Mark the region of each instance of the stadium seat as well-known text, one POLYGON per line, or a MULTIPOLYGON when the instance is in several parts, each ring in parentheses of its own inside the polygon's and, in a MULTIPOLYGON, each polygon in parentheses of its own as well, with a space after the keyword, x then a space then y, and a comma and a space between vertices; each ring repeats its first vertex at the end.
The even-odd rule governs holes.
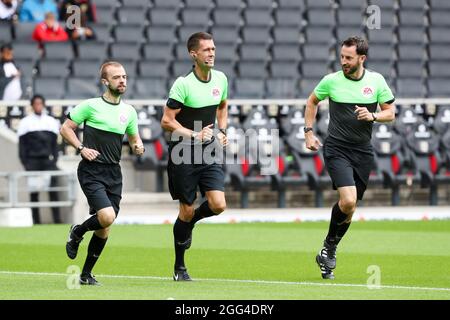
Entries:
POLYGON ((286 60, 291 61, 295 60, 299 61, 301 57, 300 48, 298 44, 280 44, 276 43, 276 44, 272 46, 272 56, 273 60, 278 61, 284 61, 286 60))
POLYGON ((442 78, 435 77, 431 78, 427 78, 427 84, 428 92, 430 97, 446 97, 450 96, 450 78, 442 78))
POLYGON ((35 60, 39 60, 41 56, 41 54, 36 43, 28 42, 19 42, 15 41, 13 45, 14 51, 14 58, 17 59, 35 60))
POLYGON ((211 23, 209 15, 209 10, 208 8, 204 8, 186 9, 186 8, 181 11, 181 15, 184 27, 186 26, 190 27, 194 26, 202 29, 206 29, 210 24, 211 23))
POLYGON ((239 35, 240 29, 238 26, 213 26, 210 31, 214 38, 214 41, 216 45, 216 47, 218 43, 229 44, 233 44, 238 43, 239 39, 239 35))
POLYGON ((181 4, 181 1, 179 0, 153 0, 153 4, 155 8, 161 8, 176 9, 180 8, 181 4))
POLYGON ((103 61, 100 59, 74 59, 72 62, 72 75, 76 77, 79 77, 84 78, 89 77, 93 78, 95 77, 99 77, 99 73, 100 67, 103 61))
POLYGON ((330 60, 331 56, 330 52, 328 47, 320 44, 310 44, 305 43, 302 47, 302 56, 304 60, 313 61, 321 60, 320 61, 330 60))
POLYGON ((152 26, 176 26, 179 20, 178 17, 178 12, 175 10, 168 8, 152 8, 149 13, 150 17, 150 22, 152 26))
MULTIPOLYGON (((340 44, 343 40, 348 38, 350 36, 361 36, 359 37, 367 38, 364 33, 363 30, 360 25, 346 26, 342 26, 340 25, 336 27, 337 39, 337 44, 340 45, 340 44)), ((371 48, 371 44, 369 47, 371 48)))
POLYGON ((252 60, 263 61, 268 60, 268 54, 267 45, 263 44, 247 44, 245 43, 241 45, 240 50, 240 58, 243 60, 252 60))
POLYGON ((47 42, 44 46, 45 54, 45 58, 50 59, 72 60, 75 56, 73 46, 71 42, 47 42))
POLYGON ((296 79, 300 77, 300 74, 298 60, 288 61, 284 60, 286 61, 272 61, 270 64, 270 71, 271 77, 278 78, 291 78, 296 79))
POLYGON ((0 21, 0 36, 1 42, 11 42, 12 38, 13 38, 11 24, 0 21))
POLYGON ((54 78, 50 78, 38 77, 34 79, 34 83, 33 90, 34 94, 40 94, 49 99, 62 99, 64 96, 66 88, 66 83, 60 77, 54 78))
POLYGON ((254 26, 252 27, 259 26, 264 27, 269 26, 273 24, 273 19, 271 13, 271 9, 251 9, 247 8, 244 12, 244 16, 245 24, 249 26, 254 26))
POLYGON ((329 73, 328 60, 324 60, 320 61, 318 60, 314 61, 310 61, 302 60, 301 65, 302 75, 305 77, 310 77, 317 78, 322 77, 327 74, 329 73))
POLYGON ((431 26, 429 29, 430 41, 430 43, 434 44, 438 44, 443 43, 441 44, 446 44, 450 43, 450 33, 448 32, 448 28, 431 26))
POLYGON ((214 10, 212 15, 214 23, 214 26, 224 26, 233 27, 241 25, 243 21, 241 15, 241 9, 238 7, 234 8, 217 8, 214 10))
POLYGON ((393 43, 394 39, 394 30, 393 28, 383 27, 384 28, 376 29, 371 29, 367 30, 368 37, 369 43, 370 46, 376 43, 385 44, 389 44, 393 43))
POLYGON ((145 77, 136 78, 135 88, 133 98, 136 99, 163 99, 167 98, 168 92, 166 83, 165 78, 145 77))
POLYGON ((302 24, 303 20, 301 8, 297 9, 293 8, 288 8, 284 9, 280 9, 276 10, 275 15, 276 25, 285 27, 288 26, 293 27, 299 29, 302 24))
POLYGON ((117 22, 120 24, 130 24, 137 25, 135 24, 144 25, 148 24, 148 17, 146 8, 143 7, 139 8, 131 7, 132 8, 127 7, 123 7, 117 10, 118 17, 117 22))
POLYGON ((331 4, 332 2, 328 0, 305 0, 305 4, 307 8, 314 8, 327 9, 331 9, 331 4))
POLYGON ((333 13, 331 9, 309 9, 306 11, 307 15, 306 14, 308 26, 314 26, 333 27, 335 24, 335 19, 333 13))
POLYGON ((429 49, 430 61, 437 60, 450 60, 450 43, 444 44, 438 44, 430 43, 429 45, 429 49))
POLYGON ((339 26, 339 27, 348 26, 362 26, 363 24, 363 11, 359 8, 360 9, 348 8, 339 8, 337 11, 337 22, 339 26))
POLYGON ((440 135, 443 136, 450 128, 450 106, 448 105, 440 105, 442 106, 438 106, 438 110, 436 114, 433 126, 434 130, 440 135))
POLYGON ((442 165, 442 159, 439 152, 440 141, 438 136, 426 125, 422 123, 415 126, 413 131, 406 137, 406 141, 413 157, 413 164, 420 176, 420 184, 421 188, 429 188, 429 205, 438 205, 438 189, 439 183, 450 183, 450 176, 444 175, 438 183, 436 177, 439 173, 439 170, 442 165))
POLYGON ((98 83, 98 76, 96 77, 69 77, 67 80, 67 89, 64 95, 64 99, 86 99, 100 96, 100 91, 98 83))
POLYGON ((112 4, 108 4, 108 6, 97 8, 96 13, 96 22, 99 23, 109 25, 114 25, 116 22, 116 17, 115 19, 116 11, 116 7, 112 6, 110 5, 112 4))
POLYGON ((191 8, 209 8, 214 6, 214 4, 212 0, 186 0, 185 5, 186 3, 186 7, 191 8))
POLYGON ((399 27, 398 36, 399 34, 399 41, 405 43, 425 43, 426 38, 425 29, 422 27, 405 27, 401 26, 403 27, 399 27))
POLYGON ((130 81, 134 80, 137 74, 137 65, 136 60, 130 59, 120 59, 120 62, 123 66, 126 72, 128 79, 127 87, 129 88, 127 90, 128 92, 133 89, 133 86, 130 85, 130 81))
POLYGON ((14 25, 14 37, 15 41, 26 42, 34 42, 33 38, 32 40, 32 35, 36 26, 36 24, 35 23, 27 22, 21 22, 14 25))
POLYGON ((273 6, 273 1, 271 0, 247 0, 247 7, 250 8, 256 8, 271 9, 273 6))
POLYGON ((358 10, 366 9, 365 6, 365 2, 363 2, 359 0, 343 0, 339 1, 339 8, 350 9, 360 9, 358 10))
POLYGON ((81 59, 94 59, 105 60, 107 56, 107 52, 108 44, 104 42, 96 41, 83 41, 77 43, 77 57, 81 59))
MULTIPOLYGON (((110 42, 113 40, 112 37, 111 31, 112 31, 112 24, 96 23, 94 24, 89 24, 89 26, 94 32, 95 36, 98 41, 106 42, 110 42)), ((91 41, 93 40, 88 40, 91 41)))
POLYGON ((271 99, 277 98, 278 99, 291 99, 296 98, 299 90, 298 86, 298 80, 295 78, 276 78, 272 77, 266 80, 266 85, 267 91, 266 98, 271 99))
POLYGON ((202 31, 207 32, 208 28, 209 27, 204 27, 188 25, 186 25, 181 28, 179 28, 178 33, 178 41, 179 45, 181 43, 186 44, 189 37, 194 33, 202 31))
POLYGON ((243 42, 246 43, 269 43, 271 39, 270 32, 270 28, 266 27, 246 27, 242 29, 243 38, 243 42))
POLYGON ((173 77, 177 77, 188 74, 192 69, 192 62, 188 60, 180 61, 175 60, 172 65, 172 75, 173 77))
POLYGON ((123 7, 130 7, 145 8, 150 6, 151 2, 151 0, 124 0, 122 4, 123 7))
POLYGON ((403 139, 396 133, 391 124, 387 123, 374 123, 371 145, 372 144, 375 156, 376 171, 382 178, 384 188, 389 188, 392 190, 391 199, 391 205, 396 206, 400 204, 400 189, 401 185, 411 184, 418 179, 418 176, 411 172, 406 165, 405 157, 402 151, 403 139))
POLYGON ((169 72, 169 62, 166 60, 159 61, 157 60, 141 60, 138 64, 139 75, 142 77, 147 78, 165 78, 168 76, 169 72))
POLYGON ((143 52, 143 58, 147 59, 148 60, 156 60, 160 61, 163 60, 168 61, 172 59, 173 57, 172 49, 172 44, 170 43, 147 43, 149 44, 144 44, 142 48, 143 52))
POLYGON ((214 67, 214 69, 221 71, 229 78, 235 78, 236 76, 235 64, 233 60, 218 60, 216 59, 214 67))
POLYGON ((423 10, 426 8, 427 2, 426 0, 400 0, 400 6, 403 10, 405 8, 419 10, 423 10))
POLYGON ((425 75, 424 74, 425 70, 424 71, 424 66, 422 60, 418 60, 414 61, 411 60, 407 61, 398 61, 397 64, 397 72, 399 77, 413 77, 420 78, 425 75))
POLYGON ((146 28, 146 36, 149 43, 165 43, 172 44, 175 40, 176 36, 175 35, 175 27, 173 26, 151 26, 146 28))
POLYGON ((266 65, 264 61, 252 60, 240 60, 237 65, 237 67, 238 73, 240 77, 257 78, 264 79, 267 75, 266 65))
POLYGON ((116 42, 110 46, 110 58, 117 60, 127 60, 132 59, 138 61, 141 57, 140 51, 141 45, 140 43, 130 42, 116 42))
POLYGON ((219 8, 240 8, 244 6, 243 1, 241 0, 216 0, 216 6, 219 8))
POLYGON ((450 68, 449 61, 447 60, 431 60, 433 61, 429 61, 429 73, 431 77, 435 77, 450 78, 450 68))
MULTIPOLYGON (((400 43, 398 46, 398 59, 401 60, 425 60, 426 56, 426 52, 425 47, 421 44, 406 44, 400 43)), ((378 57, 378 55, 374 53, 374 56, 378 57)), ((370 50, 372 50, 372 47, 370 47, 370 50)))
POLYGON ((304 74, 301 78, 300 83, 300 98, 308 98, 309 96, 320 81, 322 77, 323 76, 311 78, 309 75, 304 74))
POLYGON ((301 38, 300 31, 298 28, 286 27, 275 27, 273 31, 274 36, 274 40, 277 44, 281 43, 286 44, 299 44, 301 38))
POLYGON ((448 17, 450 10, 434 9, 433 7, 430 11, 430 21, 432 26, 441 27, 449 27, 450 23, 448 17))
POLYGON ((425 97, 425 93, 426 91, 423 82, 422 78, 399 78, 398 80, 397 78, 396 93, 396 97, 402 98, 415 97, 425 97))
POLYGON ((137 24, 137 25, 129 23, 129 24, 122 25, 124 24, 118 25, 114 28, 115 41, 118 42, 136 42, 134 43, 142 42, 145 40, 143 34, 143 29, 142 25, 137 24))
POLYGON ((59 77, 64 78, 69 75, 68 61, 66 60, 44 59, 40 59, 38 67, 39 72, 39 76, 44 77, 59 77))
POLYGON ((234 98, 241 98, 248 99, 255 98, 255 99, 259 98, 263 98, 265 94, 265 86, 263 78, 248 78, 248 75, 243 74, 240 78, 236 78, 234 82, 234 88, 235 92, 234 94, 234 98))
POLYGON ((322 27, 308 26, 305 33, 306 37, 305 42, 310 44, 315 43, 329 44, 334 43, 336 42, 334 37, 333 34, 333 29, 328 27, 322 27))

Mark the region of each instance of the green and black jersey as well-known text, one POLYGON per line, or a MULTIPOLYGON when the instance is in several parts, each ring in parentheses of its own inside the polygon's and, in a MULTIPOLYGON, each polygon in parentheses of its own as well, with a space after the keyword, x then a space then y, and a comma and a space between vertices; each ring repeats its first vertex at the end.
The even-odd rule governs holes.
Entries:
POLYGON ((110 164, 118 164, 120 161, 123 138, 124 134, 133 135, 138 134, 137 113, 134 107, 121 101, 117 104, 109 103, 102 96, 97 98, 89 99, 82 102, 69 112, 68 118, 78 124, 84 123, 83 140, 83 144, 88 148, 96 149, 100 154, 94 161, 96 162, 110 164))
POLYGON ((366 107, 371 112, 376 112, 378 104, 394 102, 394 97, 383 76, 376 72, 364 68, 364 73, 360 79, 355 79, 347 78, 342 71, 326 75, 319 83, 314 90, 316 96, 320 101, 329 97, 329 104, 330 120, 328 128, 328 136, 333 138, 334 141, 338 141, 354 148, 370 146, 370 142, 372 134, 372 122, 358 120, 355 111, 356 105, 360 107, 366 107))
POLYGON ((207 81, 200 80, 193 69, 187 75, 177 78, 170 91, 167 106, 172 109, 182 109, 177 115, 176 120, 184 127, 192 130, 199 131, 206 126, 215 123, 217 108, 221 102, 227 99, 228 89, 228 83, 226 75, 220 71, 212 69, 210 73, 210 79, 207 81))

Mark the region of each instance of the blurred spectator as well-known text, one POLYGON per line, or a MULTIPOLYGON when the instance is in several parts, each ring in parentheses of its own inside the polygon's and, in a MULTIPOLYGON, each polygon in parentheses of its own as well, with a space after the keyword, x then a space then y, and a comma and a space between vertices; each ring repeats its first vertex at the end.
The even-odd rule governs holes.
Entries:
POLYGON ((22 91, 20 79, 20 72, 13 59, 14 56, 12 44, 5 44, 0 47, 0 52, 1 56, 0 61, 0 96, 2 100, 12 101, 19 100, 22 95, 22 91))
POLYGON ((13 19, 15 14, 16 14, 17 4, 17 0, 0 0, 0 21, 3 20, 11 20, 13 19))
MULTIPOLYGON (((58 157, 57 138, 59 132, 60 124, 58 120, 46 114, 45 105, 45 98, 39 95, 34 95, 31 100, 31 104, 33 113, 23 118, 19 124, 18 130, 19 142, 19 158, 26 171, 41 171, 58 170, 56 165, 58 157)), ((28 183, 30 191, 30 198, 31 202, 39 202, 39 191, 48 186, 53 187, 57 185, 57 179, 53 176, 47 185, 40 184, 30 177, 28 183)), ((52 207, 52 212, 54 223, 61 223, 59 207, 52 207)), ((33 222, 38 225, 41 222, 39 212, 39 208, 32 208, 33 222)), ((50 201, 58 201, 59 199, 57 192, 49 192, 50 201)))
POLYGON ((68 41, 68 35, 64 29, 59 23, 56 19, 55 15, 51 12, 47 12, 45 16, 45 20, 42 22, 36 25, 33 34, 33 39, 41 44, 44 42, 59 41, 68 41))
POLYGON ((46 13, 52 12, 57 20, 58 16, 57 6, 54 0, 25 0, 21 8, 19 16, 19 20, 22 22, 40 22, 44 21, 46 13))
POLYGON ((95 23, 95 10, 94 10, 90 0, 63 0, 61 5, 60 12, 60 17, 62 21, 66 22, 66 30, 69 35, 70 39, 74 40, 78 40, 95 39, 95 34, 92 28, 88 27, 88 23, 95 23), (75 6, 79 7, 80 11, 80 16, 78 21, 72 18, 73 11, 68 11, 68 7, 75 6), (71 25, 76 22, 80 24, 76 26, 71 25))

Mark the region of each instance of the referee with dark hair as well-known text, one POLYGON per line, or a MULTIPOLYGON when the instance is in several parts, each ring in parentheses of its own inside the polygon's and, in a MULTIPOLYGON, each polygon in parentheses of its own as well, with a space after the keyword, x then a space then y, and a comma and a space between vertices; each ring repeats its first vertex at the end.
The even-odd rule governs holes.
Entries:
POLYGON ((105 92, 101 97, 85 100, 71 110, 61 129, 61 134, 65 140, 79 151, 82 159, 78 167, 78 179, 89 204, 91 217, 79 225, 72 225, 69 232, 69 238, 66 244, 66 251, 69 258, 74 260, 77 255, 79 245, 87 231, 94 231, 88 247, 87 257, 80 278, 80 284, 87 285, 95 285, 99 284, 91 272, 105 245, 112 225, 118 215, 122 189, 122 175, 119 163, 121 156, 123 137, 126 132, 132 150, 137 155, 143 155, 144 147, 138 132, 137 113, 133 106, 125 103, 121 100, 121 96, 125 93, 127 85, 127 75, 121 63, 111 61, 103 64, 100 69, 101 81, 106 88, 105 92), (80 142, 75 133, 76 128, 84 123, 83 143, 80 142))
POLYGON ((330 117, 328 133, 323 146, 325 165, 332 180, 334 188, 338 190, 339 200, 333 207, 329 229, 322 248, 316 258, 323 279, 334 279, 333 270, 336 266, 336 247, 348 229, 358 200, 362 199, 368 183, 370 173, 374 166, 374 158, 371 143, 372 128, 374 121, 387 122, 395 120, 394 97, 384 78, 381 74, 364 68, 363 65, 368 53, 368 43, 362 38, 353 36, 342 42, 340 57, 342 70, 325 76, 319 83, 309 97, 307 102, 305 116, 305 127, 306 147, 312 150, 317 150, 322 144, 313 132, 313 126, 317 112, 318 103, 328 97, 330 117), (379 104, 381 111, 376 112, 379 104))
POLYGON ((226 76, 221 72, 213 69, 215 57, 215 45, 211 35, 204 32, 199 32, 190 36, 187 43, 187 49, 194 62, 193 68, 185 75, 177 78, 171 89, 161 122, 163 129, 170 131, 172 136, 169 149, 168 175, 170 192, 173 199, 179 201, 179 214, 173 228, 175 252, 175 262, 173 280, 178 281, 190 281, 191 279, 187 271, 184 260, 185 250, 190 248, 192 239, 192 230, 196 222, 204 218, 219 214, 225 210, 226 204, 224 192, 224 173, 221 164, 216 161, 209 163, 203 156, 199 164, 193 159, 200 145, 200 151, 206 151, 210 145, 218 142, 220 147, 226 146, 228 142, 226 135, 227 117, 227 100, 228 85, 226 76), (194 209, 194 202, 196 198, 197 186, 206 199, 198 208, 194 209), (219 131, 215 136, 213 128, 216 118, 219 131), (177 154, 176 150, 180 150, 181 145, 183 155, 177 154), (176 137, 183 138, 180 142, 176 137))

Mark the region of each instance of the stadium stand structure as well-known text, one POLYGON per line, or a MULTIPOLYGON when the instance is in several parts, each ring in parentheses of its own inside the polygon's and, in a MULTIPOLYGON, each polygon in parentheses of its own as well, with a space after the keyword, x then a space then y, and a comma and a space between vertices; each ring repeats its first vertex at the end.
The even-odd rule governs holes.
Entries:
MULTIPOLYGON (((283 142, 277 175, 260 184, 278 190, 278 205, 283 206, 286 189, 303 186, 316 192, 315 205, 322 205, 322 192, 329 187, 329 178, 323 168, 321 152, 314 154, 295 148, 302 140, 301 131, 304 101, 324 74, 340 69, 339 58, 340 40, 352 34, 362 35, 369 40, 369 58, 366 67, 384 75, 397 98, 421 98, 397 104, 398 121, 394 127, 377 126, 374 130, 374 145, 378 160, 378 167, 371 176, 372 183, 392 190, 392 204, 399 204, 400 186, 416 184, 430 189, 430 203, 436 204, 437 185, 446 184, 450 175, 449 132, 450 106, 435 99, 428 103, 423 98, 450 98, 450 36, 448 32, 450 7, 447 0, 171 0, 95 0, 97 21, 90 25, 98 36, 96 40, 47 44, 42 51, 30 38, 34 25, 15 21, 0 23, 0 42, 13 42, 17 62, 22 70, 24 100, 34 93, 42 93, 49 99, 82 99, 100 94, 101 90, 97 72, 99 66, 104 60, 117 59, 125 65, 130 77, 126 99, 138 99, 136 103, 144 136, 148 136, 148 142, 155 151, 156 158, 147 159, 135 164, 138 169, 164 170, 165 148, 164 135, 148 125, 159 121, 163 104, 169 89, 176 77, 189 71, 191 66, 185 43, 191 32, 203 30, 213 33, 217 49, 216 68, 225 72, 229 80, 229 99, 273 99, 269 102, 230 104, 230 128, 241 129, 249 116, 262 105, 267 107, 265 117, 279 128, 283 142), (368 28, 374 11, 367 10, 372 4, 381 8, 380 27, 368 28), (434 138, 421 140, 415 137, 422 123, 434 138), (301 99, 291 104, 279 104, 277 99, 301 99), (387 138, 389 133, 401 140, 400 144, 387 138), (417 144, 428 149, 428 154, 416 149, 417 144), (420 161, 427 156, 428 162, 420 161)), ((259 185, 258 172, 243 166, 228 167, 227 183, 237 190, 253 190, 252 179, 259 185)), ((0 124, 16 130, 18 121, 26 114, 25 104, 5 105, 0 104, 0 124)), ((77 101, 63 100, 49 106, 49 112, 62 121, 77 101)), ((327 133, 327 108, 321 108, 316 126, 321 138, 327 133)), ((61 153, 68 154, 74 152, 60 141, 61 153)), ((240 203, 246 206, 245 191, 240 203)))

